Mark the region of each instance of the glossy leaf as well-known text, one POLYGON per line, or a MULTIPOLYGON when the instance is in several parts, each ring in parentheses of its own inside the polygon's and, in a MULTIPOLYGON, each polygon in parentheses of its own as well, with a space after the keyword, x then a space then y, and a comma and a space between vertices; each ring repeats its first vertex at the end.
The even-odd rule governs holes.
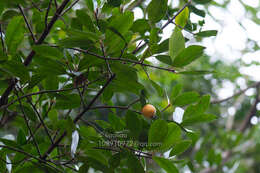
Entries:
POLYGON ((190 46, 181 51, 176 57, 173 62, 173 66, 177 67, 181 67, 185 66, 189 64, 193 61, 200 57, 203 53, 203 51, 205 48, 206 47, 195 45, 191 45, 193 46, 190 46))
POLYGON ((173 32, 170 38, 169 43, 169 54, 171 57, 173 61, 177 55, 185 48, 185 40, 180 29, 176 27, 173 32))
POLYGON ((167 9, 167 2, 169 1, 165 0, 152 0, 149 4, 147 8, 148 16, 149 20, 154 23, 158 22, 159 21, 165 16, 167 9))
POLYGON ((173 162, 167 159, 159 157, 153 156, 153 160, 162 168, 168 173, 177 173, 179 172, 175 165, 174 166, 173 162))

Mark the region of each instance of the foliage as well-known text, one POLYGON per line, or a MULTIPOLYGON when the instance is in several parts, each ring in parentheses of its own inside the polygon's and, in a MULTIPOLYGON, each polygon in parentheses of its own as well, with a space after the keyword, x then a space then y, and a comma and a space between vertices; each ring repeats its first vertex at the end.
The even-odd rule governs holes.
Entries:
MULTIPOLYGON (((226 80, 234 81, 241 76, 235 65, 231 67, 220 61, 211 63, 209 58, 204 52, 205 47, 201 45, 203 38, 217 36, 217 30, 203 30, 204 20, 196 22, 192 21, 190 15, 196 15, 204 19, 209 5, 222 6, 213 1, 179 1, 179 6, 174 8, 169 0, 134 0, 84 0, 80 1, 60 0, 11 0, 0 0, 0 31, 1 35, 0 54, 0 172, 26 172, 30 171, 41 172, 109 172, 181 172, 188 169, 193 172, 206 171, 217 171, 225 165, 231 168, 236 159, 221 162, 230 157, 233 148, 238 147, 249 138, 258 139, 259 127, 251 128, 246 135, 242 134, 247 130, 248 122, 237 131, 233 130, 226 131, 216 126, 223 126, 224 121, 219 115, 232 104, 228 99, 227 105, 215 105, 222 102, 210 98, 218 96, 215 87, 220 87, 221 81, 226 80), (157 110, 154 119, 145 118, 140 111, 146 103, 153 104, 157 110), (169 38, 163 39, 164 31, 170 24, 175 26, 169 38), (186 110, 180 116, 180 122, 176 121, 173 113, 179 109, 186 110), (141 19, 134 12, 136 8, 140 8, 144 15, 141 19), (218 86, 214 86, 207 77, 215 79, 218 86), (192 43, 185 33, 192 33, 192 43), (229 153, 228 157, 221 155, 222 150, 229 153), (205 168, 204 163, 208 163, 210 168, 205 168), (197 6, 203 6, 204 10, 198 9, 197 6)), ((244 118, 244 113, 250 111, 249 118, 256 114, 256 106, 259 101, 257 93, 253 105, 250 107, 250 99, 245 99, 238 113, 239 121, 244 118)), ((260 83, 252 83, 251 88, 257 88, 260 83)), ((234 96, 243 94, 245 90, 234 96)))

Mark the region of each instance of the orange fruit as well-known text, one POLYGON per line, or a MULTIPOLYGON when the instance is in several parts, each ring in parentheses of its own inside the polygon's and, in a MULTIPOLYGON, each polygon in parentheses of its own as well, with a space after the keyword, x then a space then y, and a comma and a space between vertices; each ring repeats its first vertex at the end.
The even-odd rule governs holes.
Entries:
POLYGON ((151 118, 155 115, 156 111, 155 107, 154 106, 150 104, 146 104, 142 109, 141 111, 144 116, 148 118, 151 118))

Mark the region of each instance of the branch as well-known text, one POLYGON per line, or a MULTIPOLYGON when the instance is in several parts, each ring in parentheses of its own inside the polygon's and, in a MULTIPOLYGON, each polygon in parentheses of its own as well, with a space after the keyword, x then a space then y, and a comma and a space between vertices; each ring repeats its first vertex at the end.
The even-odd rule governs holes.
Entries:
MULTIPOLYGON (((48 25, 48 27, 46 27, 38 41, 34 44, 39 45, 43 43, 43 42, 50 32, 52 28, 55 23, 66 6, 70 1, 71 0, 64 0, 61 5, 56 11, 56 12, 52 18, 48 25)), ((0 99, 0 106, 7 104, 8 100, 8 97, 12 91, 17 81, 13 80, 12 81, 2 95, 2 97, 0 99)), ((36 53, 32 50, 25 60, 23 64, 26 66, 28 66, 31 62, 35 54, 36 53)))
MULTIPOLYGON (((243 122, 242 122, 240 127, 238 131, 241 133, 245 132, 245 131, 250 123, 250 119, 256 114, 257 110, 256 105, 257 107, 257 105, 260 101, 260 94, 259 87, 260 89, 260 84, 257 84, 256 87, 257 91, 254 104, 251 107, 248 113, 243 122)), ((227 162, 228 162, 228 161, 232 155, 232 150, 229 150, 225 152, 225 156, 223 157, 221 165, 215 168, 207 168, 201 171, 201 173, 211 173, 216 171, 227 162)))
POLYGON ((48 25, 48 15, 51 8, 52 0, 50 0, 48 6, 47 11, 46 9, 45 20, 45 26, 47 29, 48 25))
MULTIPOLYGON (((104 85, 99 91, 97 94, 91 101, 83 111, 77 115, 75 119, 73 121, 75 125, 87 111, 88 111, 98 98, 103 92, 105 89, 112 81, 115 77, 115 74, 113 74, 104 85)), ((50 153, 55 149, 62 140, 67 134, 66 130, 54 143, 55 144, 52 144, 41 158, 42 159, 46 159, 46 158, 48 155, 50 153)))
POLYGON ((211 101, 211 104, 216 104, 224 102, 229 100, 230 99, 231 99, 244 93, 248 90, 248 89, 258 87, 256 86, 260 85, 260 81, 258 82, 257 82, 249 86, 245 89, 239 91, 231 96, 221 100, 215 100, 211 101))
POLYGON ((129 59, 123 58, 118 58, 110 57, 112 58, 107 58, 103 56, 101 56, 87 50, 85 50, 77 48, 70 48, 68 49, 76 50, 80 52, 95 56, 96 57, 100 59, 112 61, 118 61, 127 62, 135 64, 139 64, 139 65, 148 67, 153 68, 154 68, 167 71, 175 73, 177 72, 173 69, 165 68, 161 67, 148 64, 143 64, 145 63, 141 62, 129 59))
MULTIPOLYGON (((173 23, 173 20, 187 7, 191 2, 191 0, 189 0, 175 15, 170 19, 159 29, 158 33, 159 33, 171 23, 173 23)), ((147 42, 145 42, 145 43, 141 45, 142 46, 136 48, 132 53, 135 54, 141 49, 149 43, 147 42)))
POLYGON ((23 17, 29 31, 31 35, 33 42, 36 43, 37 41, 37 40, 34 35, 31 27, 28 21, 28 19, 27 19, 25 14, 21 6, 19 4, 18 7, 23 17))
MULTIPOLYGON (((24 118, 25 122, 31 136, 32 136, 33 142, 37 151, 39 155, 40 157, 41 155, 40 150, 35 138, 33 133, 32 132, 32 131, 29 125, 29 119, 28 121, 27 116, 20 100, 19 100, 19 104, 24 118)), ((16 94, 19 99, 19 94, 17 92, 16 94)))
MULTIPOLYGON (((14 100, 8 104, 4 105, 0 107, 0 110, 4 109, 10 106, 16 102, 20 100, 18 99, 23 99, 30 96, 43 94, 50 93, 54 93, 67 91, 77 89, 85 87, 83 86, 85 85, 77 87, 76 87, 64 89, 56 90, 45 90, 33 93, 26 94, 22 96, 21 96, 15 100, 14 100)), ((86 84, 87 85, 89 85, 101 79, 102 78, 99 78, 86 84)))
MULTIPOLYGON (((29 157, 30 157, 39 161, 43 163, 44 163, 50 167, 51 167, 59 171, 59 172, 63 172, 63 171, 55 167, 50 164, 45 160, 39 158, 31 154, 26 152, 23 150, 9 146, 5 145, 1 145, 0 143, 0 147, 3 148, 4 148, 17 152, 29 157)), ((54 162, 49 162, 52 163, 54 162)))

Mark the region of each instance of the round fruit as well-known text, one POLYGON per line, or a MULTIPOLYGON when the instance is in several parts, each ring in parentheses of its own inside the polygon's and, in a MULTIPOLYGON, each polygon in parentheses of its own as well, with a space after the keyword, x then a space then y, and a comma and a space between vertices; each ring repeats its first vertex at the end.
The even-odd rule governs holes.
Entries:
POLYGON ((156 111, 155 107, 154 106, 150 104, 146 104, 142 109, 141 111, 144 116, 148 118, 151 118, 155 115, 156 111))

